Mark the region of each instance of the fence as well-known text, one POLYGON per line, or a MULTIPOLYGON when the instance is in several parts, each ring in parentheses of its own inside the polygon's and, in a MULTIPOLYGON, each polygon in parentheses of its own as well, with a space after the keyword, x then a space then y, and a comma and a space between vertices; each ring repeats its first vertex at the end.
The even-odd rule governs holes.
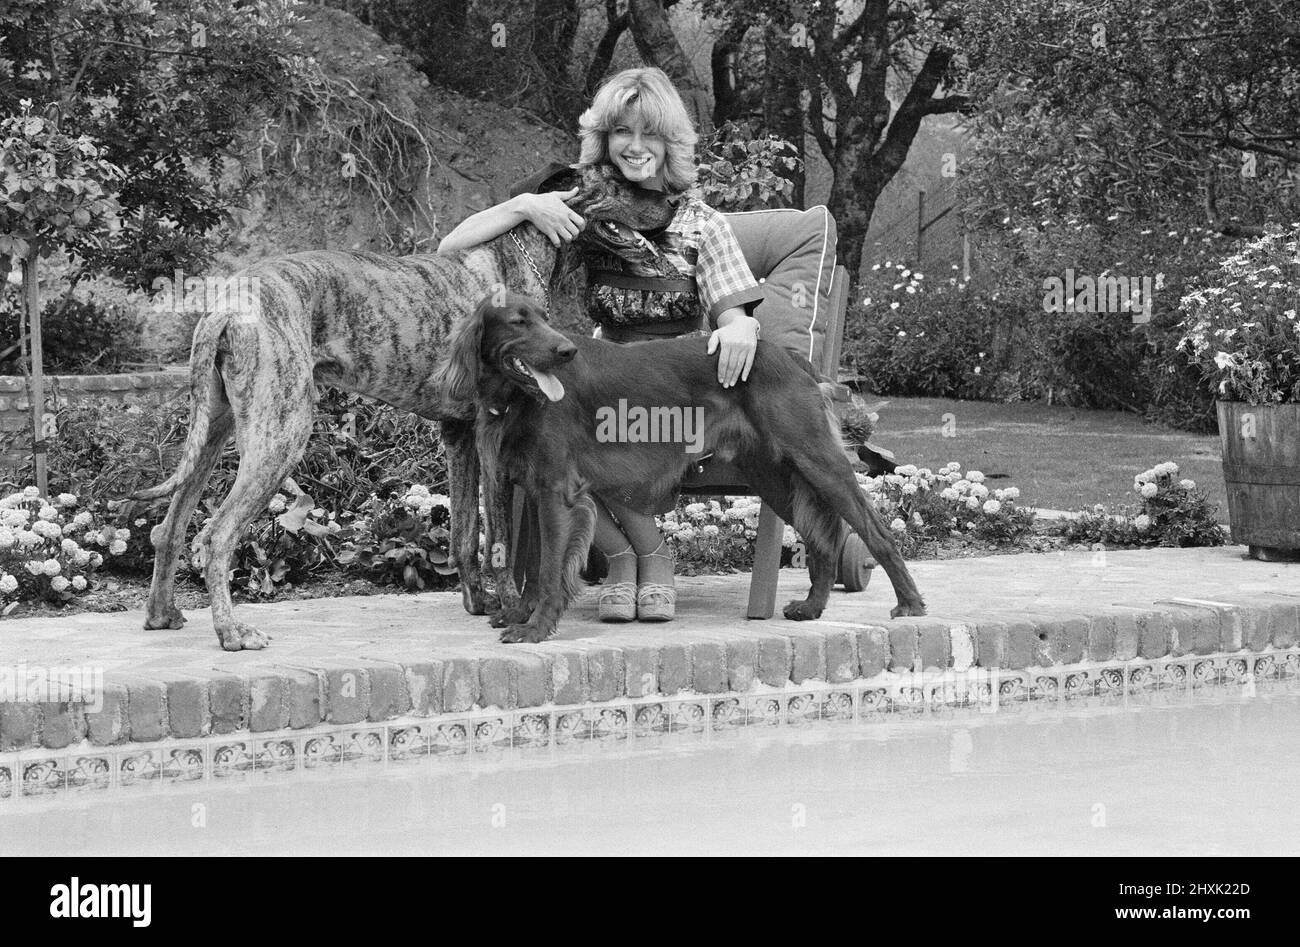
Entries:
POLYGON ((925 273, 958 275, 969 278, 971 265, 969 237, 964 227, 953 178, 942 179, 937 186, 916 190, 889 219, 880 222, 873 220, 864 248, 863 258, 869 264, 887 260, 905 262, 925 273))

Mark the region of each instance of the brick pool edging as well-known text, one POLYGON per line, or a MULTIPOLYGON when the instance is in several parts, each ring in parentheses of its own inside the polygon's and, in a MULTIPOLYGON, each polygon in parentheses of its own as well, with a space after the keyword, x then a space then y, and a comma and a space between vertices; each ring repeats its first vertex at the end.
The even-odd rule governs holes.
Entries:
POLYGON ((719 701, 735 701, 747 719, 764 693, 839 687, 858 713, 862 702, 882 697, 875 682, 887 680, 886 699, 904 704, 940 685, 970 695, 993 679, 978 672, 996 669, 998 683, 1019 679, 1028 700, 1042 697, 1037 678, 1056 680, 1062 694, 1124 690, 1137 664, 1159 678, 1173 661, 1196 684, 1199 665, 1218 682, 1260 675, 1260 657, 1270 657, 1268 673, 1292 678, 1300 668, 1300 595, 1272 592, 1208 599, 1180 598, 1071 610, 1045 606, 1041 611, 983 611, 981 617, 902 619, 879 625, 824 621, 799 624, 776 622, 688 634, 644 627, 594 640, 557 639, 543 644, 315 659, 237 672, 210 670, 107 672, 98 711, 76 703, 0 703, 0 794, 8 771, 10 792, 32 757, 129 761, 165 741, 243 739, 251 746, 290 740, 301 754, 304 734, 340 734, 372 727, 387 754, 389 729, 373 726, 398 721, 427 737, 452 719, 496 720, 514 739, 523 718, 546 718, 549 728, 581 709, 600 715, 603 709, 696 701, 711 716, 719 701), (920 694, 897 690, 905 677, 920 694))
POLYGON ((738 728, 803 726, 828 721, 881 725, 888 721, 1061 709, 1073 703, 1125 712, 1140 708, 1181 706, 1233 692, 1250 697, 1300 693, 1300 648, 1055 666, 1049 668, 882 672, 871 679, 838 684, 816 681, 742 694, 653 696, 565 706, 550 705, 506 711, 492 709, 422 718, 408 716, 381 724, 339 725, 267 733, 86 748, 58 753, 42 749, 0 754, 0 816, 10 800, 42 803, 101 789, 149 790, 206 780, 324 773, 341 764, 411 764, 426 759, 537 759, 564 745, 651 746, 668 739, 704 740, 738 728))

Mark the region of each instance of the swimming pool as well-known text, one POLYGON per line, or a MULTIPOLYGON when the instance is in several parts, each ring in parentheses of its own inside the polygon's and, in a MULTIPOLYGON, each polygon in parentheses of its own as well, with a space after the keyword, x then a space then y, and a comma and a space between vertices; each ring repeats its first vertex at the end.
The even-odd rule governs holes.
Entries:
POLYGON ((51 801, 18 799, 0 809, 0 854, 531 854, 535 853, 944 855, 951 854, 1167 855, 1294 854, 1300 851, 1300 815, 1290 798, 1300 780, 1300 693, 1293 682, 1278 682, 1253 688, 1181 695, 1162 706, 1118 707, 1084 701, 1021 713, 959 712, 947 715, 702 732, 698 739, 630 740, 542 748, 535 752, 336 766, 329 770, 71 794, 51 801))

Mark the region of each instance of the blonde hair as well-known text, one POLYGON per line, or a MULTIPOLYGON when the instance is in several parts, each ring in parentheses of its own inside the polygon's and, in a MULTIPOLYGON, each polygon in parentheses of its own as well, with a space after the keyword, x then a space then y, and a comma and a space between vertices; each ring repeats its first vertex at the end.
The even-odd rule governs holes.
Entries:
POLYGON ((694 151, 698 136, 680 95, 664 71, 653 66, 624 70, 607 79, 598 90, 590 106, 579 118, 579 132, 581 141, 580 164, 586 166, 609 163, 608 132, 622 121, 639 118, 646 131, 663 137, 666 145, 663 177, 665 188, 674 193, 685 192, 695 181, 697 172, 694 151))

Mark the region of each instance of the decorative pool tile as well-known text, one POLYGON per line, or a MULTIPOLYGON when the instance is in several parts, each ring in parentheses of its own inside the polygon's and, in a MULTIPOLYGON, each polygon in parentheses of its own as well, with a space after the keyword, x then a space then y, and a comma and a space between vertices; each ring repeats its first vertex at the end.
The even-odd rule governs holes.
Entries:
POLYGON ((53 758, 31 760, 23 764, 22 771, 23 784, 22 789, 24 796, 54 795, 66 788, 66 776, 65 761, 53 758))
POLYGON ((207 774, 206 760, 208 749, 203 744, 171 748, 164 753, 161 762, 161 778, 170 781, 191 781, 202 780, 207 774))
POLYGON ((291 771, 297 768, 299 755, 297 741, 291 737, 273 737, 253 740, 253 758, 255 768, 259 771, 291 771))
POLYGON ((750 727, 813 726, 822 721, 899 722, 917 716, 941 720, 974 713, 1029 714, 1044 711, 1062 712, 1070 705, 1128 707, 1178 706, 1230 692, 1253 694, 1256 685, 1267 685, 1275 693, 1300 694, 1300 647, 1283 651, 1205 655, 1023 670, 1000 669, 892 674, 838 685, 809 681, 799 686, 757 693, 637 698, 594 704, 466 714, 362 726, 354 725, 275 734, 231 735, 160 746, 132 745, 53 752, 34 750, 0 754, 0 806, 23 805, 25 800, 57 799, 71 792, 126 787, 164 787, 251 774, 275 776, 339 765, 389 761, 447 761, 503 756, 516 751, 570 752, 582 745, 594 751, 635 741, 701 739, 750 727))
POLYGON ((132 749, 121 753, 117 757, 117 775, 118 785, 122 787, 131 786, 153 785, 163 777, 163 751, 159 749, 132 749))

